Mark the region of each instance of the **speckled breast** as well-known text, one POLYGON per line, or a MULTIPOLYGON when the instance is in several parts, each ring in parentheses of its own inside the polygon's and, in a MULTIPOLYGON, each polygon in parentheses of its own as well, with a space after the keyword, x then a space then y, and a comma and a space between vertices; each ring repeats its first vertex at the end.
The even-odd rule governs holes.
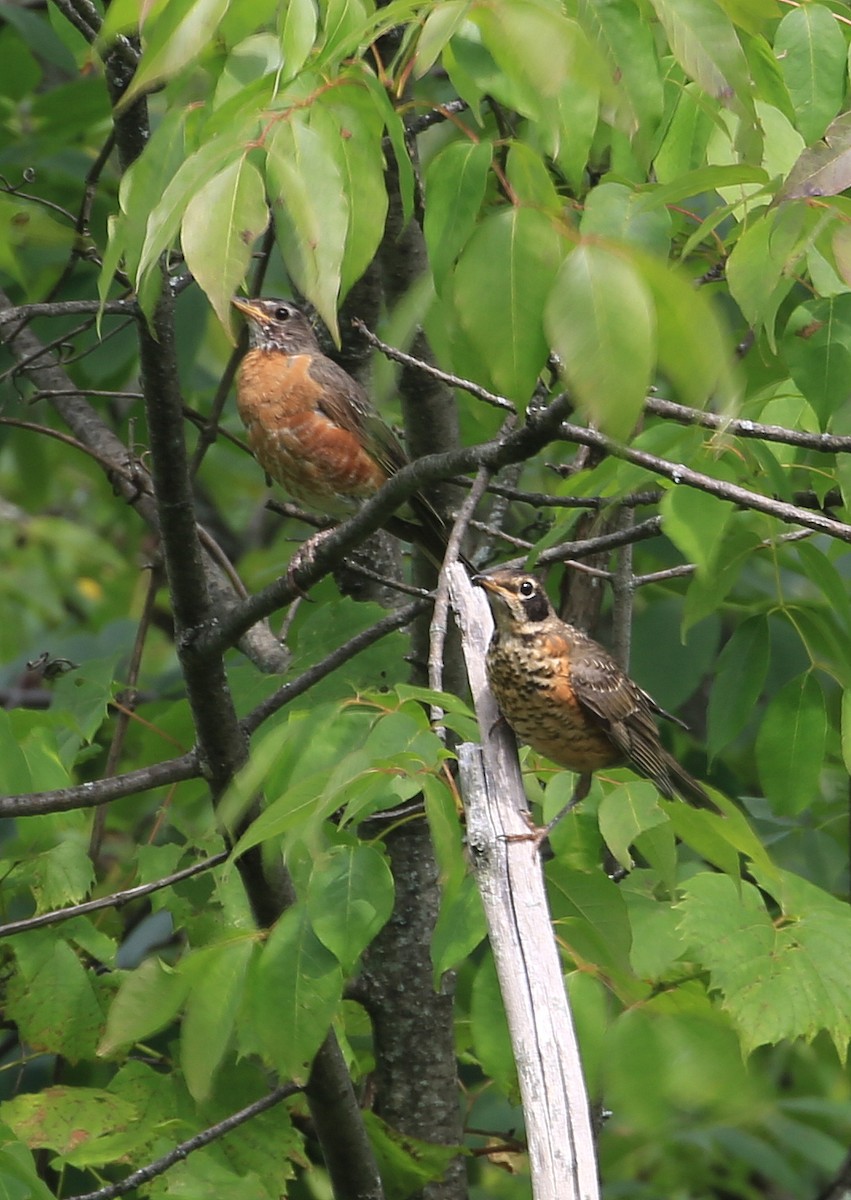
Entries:
POLYGON ((516 639, 491 641, 486 662, 489 682, 501 712, 519 738, 561 766, 577 772, 589 772, 621 761, 621 757, 597 722, 581 707, 571 687, 565 661, 553 657, 534 639, 516 639))

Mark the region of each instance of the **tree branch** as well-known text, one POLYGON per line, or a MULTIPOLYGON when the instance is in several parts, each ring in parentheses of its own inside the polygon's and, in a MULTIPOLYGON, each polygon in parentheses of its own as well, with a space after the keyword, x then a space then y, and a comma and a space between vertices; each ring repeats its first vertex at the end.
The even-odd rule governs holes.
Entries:
POLYGON ((249 1120, 303 1090, 299 1085, 287 1084, 275 1089, 265 1096, 196 1135, 178 1144, 164 1156, 135 1171, 118 1183, 109 1185, 91 1192, 72 1196, 67 1200, 112 1200, 161 1175, 177 1163, 183 1160, 191 1153, 219 1139, 249 1120))
POLYGON ((649 396, 645 402, 645 411, 688 425, 695 425, 732 434, 739 437, 785 444, 825 453, 851 453, 851 437, 826 434, 816 434, 798 430, 792 430, 781 426, 730 417, 687 407, 668 400, 649 396))
POLYGON ((34 816, 98 806, 120 798, 199 777, 202 773, 197 751, 193 750, 177 758, 104 779, 49 791, 0 796, 0 818, 34 816))
POLYGON ((594 430, 566 423, 562 429, 562 436, 567 440, 601 449, 614 456, 643 467, 678 484, 691 487, 744 508, 764 513, 786 523, 795 523, 845 542, 851 542, 851 525, 833 519, 791 504, 758 494, 750 490, 693 470, 683 464, 674 463, 643 451, 623 445, 594 430))
POLYGON ((295 573, 295 579, 283 576, 219 619, 214 627, 194 633, 193 651, 200 654, 215 652, 230 645, 257 621, 293 599, 329 573, 351 548, 377 529, 410 495, 434 482, 484 466, 494 472, 507 464, 528 458, 558 435, 559 422, 571 403, 565 393, 554 399, 544 411, 529 419, 527 424, 507 436, 474 446, 418 458, 398 472, 355 514, 334 528, 317 547, 310 563, 295 573))
POLYGON ((5 924, 0 926, 0 938, 59 923, 72 918, 107 908, 120 908, 133 901, 173 885, 219 865, 227 860, 230 852, 225 850, 160 879, 102 897, 5 924))

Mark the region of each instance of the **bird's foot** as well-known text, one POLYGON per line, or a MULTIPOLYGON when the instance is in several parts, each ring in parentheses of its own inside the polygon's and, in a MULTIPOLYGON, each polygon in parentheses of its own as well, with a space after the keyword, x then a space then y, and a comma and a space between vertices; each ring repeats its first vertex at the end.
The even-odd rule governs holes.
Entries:
POLYGON ((588 794, 591 784, 591 773, 579 775, 570 800, 545 826, 538 826, 532 819, 531 814, 527 811, 523 811, 522 815, 529 829, 529 833, 505 835, 505 842, 523 842, 530 841, 534 843, 536 850, 543 852, 546 847, 550 834, 566 815, 576 807, 588 794))
POLYGON ((510 843, 517 843, 532 842, 537 850, 550 832, 550 825, 542 826, 537 825, 528 809, 520 813, 529 831, 525 833, 504 834, 503 841, 510 843))

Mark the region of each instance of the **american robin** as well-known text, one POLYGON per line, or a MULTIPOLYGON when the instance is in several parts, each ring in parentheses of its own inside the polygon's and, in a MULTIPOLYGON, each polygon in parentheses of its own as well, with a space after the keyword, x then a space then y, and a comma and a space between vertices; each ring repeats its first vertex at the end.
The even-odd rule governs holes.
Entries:
MULTIPOLYGON (((267 474, 298 500, 326 515, 341 518, 351 514, 409 461, 397 438, 376 411, 363 387, 323 352, 307 317, 292 303, 277 299, 233 299, 232 303, 248 319, 249 349, 241 363, 237 380, 237 405, 254 455, 267 474)), ((438 566, 442 562, 449 530, 424 496, 415 495, 407 502, 417 523, 393 517, 386 523, 388 530, 409 541, 415 541, 438 566)))
MULTIPOLYGON (((501 570, 472 579, 486 590, 496 625, 486 658, 488 679, 500 710, 518 737, 559 765, 587 777, 600 768, 625 764, 652 781, 664 797, 673 798, 678 795, 692 805, 720 811, 697 781, 663 747, 653 715, 680 723, 630 678, 604 648, 580 630, 558 619, 538 578, 515 570, 501 570)), ((576 792, 569 808, 587 793, 587 782, 583 793, 576 792)))

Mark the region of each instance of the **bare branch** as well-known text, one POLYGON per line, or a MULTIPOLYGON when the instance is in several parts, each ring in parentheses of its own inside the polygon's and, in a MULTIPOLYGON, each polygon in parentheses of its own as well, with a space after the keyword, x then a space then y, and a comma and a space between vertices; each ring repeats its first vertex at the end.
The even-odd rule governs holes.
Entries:
POLYGON ((644 451, 623 445, 597 431, 566 423, 562 429, 562 436, 571 441, 601 449, 614 456, 643 467, 676 483, 697 489, 742 507, 767 514, 785 523, 795 523, 845 542, 851 542, 851 525, 782 501, 771 498, 691 469, 683 464, 671 462, 644 451))
POLYGON ((688 425, 695 425, 732 434, 738 437, 751 438, 791 445, 801 448, 828 453, 851 453, 851 437, 826 434, 816 434, 798 430, 792 430, 781 426, 730 417, 687 407, 664 399, 649 397, 645 402, 645 411, 688 425))
POLYGON ((88 1193, 72 1196, 67 1200, 112 1200, 161 1175, 177 1163, 183 1160, 191 1153, 221 1138, 247 1121, 278 1104, 282 1101, 304 1090, 301 1086, 290 1083, 276 1088, 267 1095, 189 1139, 178 1144, 164 1156, 133 1172, 123 1180, 88 1193))
POLYGON ((77 916, 108 908, 118 908, 152 893, 164 889, 225 862, 229 856, 229 850, 220 852, 160 879, 113 893, 109 895, 6 924, 0 926, 0 938, 59 923, 77 916))
POLYGON ((33 816, 98 806, 122 797, 136 794, 199 777, 202 773, 199 755, 195 749, 176 758, 105 779, 48 791, 0 796, 0 817, 33 816))
MULTIPOLYGON (((429 687, 436 691, 443 691, 443 669, 449 610, 449 597, 448 570, 458 559, 462 539, 475 509, 486 489, 490 474, 486 467, 481 467, 473 487, 464 502, 455 521, 440 574, 439 586, 430 627, 428 673, 429 687)), ((432 705, 431 718, 435 723, 442 719, 443 712, 432 705)))
POLYGON ((372 333, 362 321, 356 319, 352 322, 370 344, 387 357, 405 366, 417 369, 450 386, 462 389, 477 398, 495 407, 516 413, 515 405, 505 397, 495 394, 471 381, 439 369, 425 360, 412 356, 385 343, 372 333))
POLYGON ((354 636, 296 679, 284 685, 263 701, 243 719, 242 726, 246 733, 251 734, 271 716, 344 663, 388 634, 408 624, 431 605, 431 598, 423 598, 393 611, 370 628, 354 636))

